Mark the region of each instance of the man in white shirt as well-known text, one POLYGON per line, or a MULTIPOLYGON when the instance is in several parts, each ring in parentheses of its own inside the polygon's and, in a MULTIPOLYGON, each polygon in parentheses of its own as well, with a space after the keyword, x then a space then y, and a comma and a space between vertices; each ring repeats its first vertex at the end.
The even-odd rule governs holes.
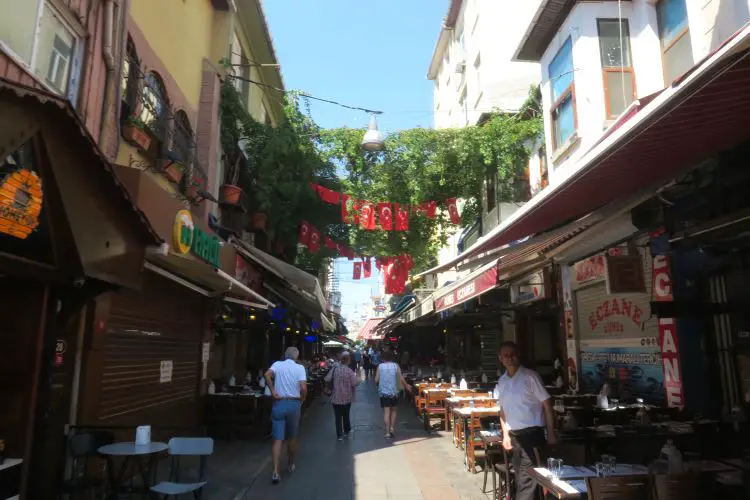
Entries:
POLYGON ((527 472, 531 468, 537 466, 535 449, 541 448, 545 442, 545 423, 547 432, 546 441, 550 444, 556 444, 554 420, 550 398, 538 373, 521 366, 518 354, 518 346, 513 342, 502 342, 499 353, 499 359, 507 371, 499 378, 496 390, 500 412, 500 421, 503 432, 503 447, 507 450, 512 450, 512 457, 516 478, 516 489, 515 500, 534 500, 536 485, 527 472))
POLYGON ((288 347, 285 352, 285 360, 274 362, 265 374, 266 383, 274 399, 271 416, 272 424, 272 447, 273 469, 272 481, 275 485, 280 482, 279 466, 282 444, 286 439, 289 468, 289 472, 294 472, 297 442, 302 402, 307 395, 306 372, 304 366, 297 363, 299 351, 296 347, 288 347))

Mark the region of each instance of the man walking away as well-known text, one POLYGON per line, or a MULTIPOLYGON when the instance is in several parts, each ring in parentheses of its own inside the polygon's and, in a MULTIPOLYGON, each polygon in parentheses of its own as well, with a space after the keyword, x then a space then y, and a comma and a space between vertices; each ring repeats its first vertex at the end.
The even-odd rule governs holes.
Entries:
POLYGON ((361 366, 361 361, 362 355, 360 349, 356 349, 354 352, 353 356, 354 366, 354 371, 356 375, 358 371, 358 370, 361 366))
POLYGON ((271 416, 272 424, 272 447, 273 469, 272 482, 277 485, 280 481, 279 466, 282 443, 287 440, 287 449, 289 472, 294 472, 298 433, 301 413, 302 402, 306 397, 307 393, 306 372, 304 367, 296 362, 300 351, 295 347, 288 347, 285 352, 285 360, 275 362, 265 374, 266 383, 274 399, 271 416))
POLYGON ((325 382, 332 382, 331 402, 334 410, 335 424, 337 439, 341 441, 349 436, 351 431, 350 414, 351 404, 354 398, 354 390, 358 383, 356 375, 348 366, 350 356, 348 352, 344 352, 341 356, 341 361, 340 365, 332 369, 325 377, 325 382))
POLYGON ((542 447, 545 442, 544 426, 546 419, 547 441, 551 445, 556 443, 553 414, 549 396, 538 373, 522 366, 519 361, 517 345, 513 342, 502 342, 498 358, 507 370, 499 379, 496 388, 500 410, 500 421, 503 432, 503 447, 507 450, 512 450, 512 459, 516 477, 516 491, 515 500, 533 500, 535 496, 536 483, 528 474, 528 470, 536 466, 536 450, 542 447))

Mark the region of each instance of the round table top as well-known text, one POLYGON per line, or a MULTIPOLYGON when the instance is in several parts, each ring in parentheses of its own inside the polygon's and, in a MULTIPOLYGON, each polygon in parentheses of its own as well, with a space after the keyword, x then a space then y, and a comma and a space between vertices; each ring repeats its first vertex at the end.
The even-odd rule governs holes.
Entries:
POLYGON ((145 455, 157 453, 164 451, 168 449, 168 444, 161 442, 152 442, 148 444, 138 445, 133 442, 123 442, 119 443, 115 443, 103 446, 98 449, 98 452, 104 455, 117 456, 130 456, 145 455))

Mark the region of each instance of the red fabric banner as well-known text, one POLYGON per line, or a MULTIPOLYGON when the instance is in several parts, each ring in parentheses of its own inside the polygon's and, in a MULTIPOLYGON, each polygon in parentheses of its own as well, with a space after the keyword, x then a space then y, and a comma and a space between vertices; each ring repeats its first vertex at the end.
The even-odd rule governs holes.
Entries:
POLYGON ((351 223, 351 217, 349 211, 349 205, 351 201, 351 197, 349 195, 343 194, 341 200, 341 212, 342 222, 346 224, 351 223))
POLYGON ((315 184, 315 189, 319 195, 320 199, 326 203, 333 204, 339 204, 341 201, 341 193, 328 189, 321 185, 315 184))
POLYGON ((360 262, 356 262, 354 263, 353 272, 353 280, 357 280, 361 279, 362 267, 362 263, 360 262))
POLYGON ((437 201, 429 201, 427 202, 423 202, 418 205, 414 208, 415 213, 425 216, 429 218, 434 218, 436 215, 437 205, 437 201))
POLYGON ((409 227, 409 211, 408 206, 402 206, 394 202, 394 208, 396 215, 395 230, 400 231, 408 231, 409 227))
POLYGON ((445 204, 449 214, 451 222, 456 225, 459 225, 461 221, 457 206, 457 198, 449 198, 445 200, 445 204))
POLYGON ((326 249, 334 251, 337 250, 337 244, 330 237, 326 236, 324 238, 324 245, 326 249))
POLYGON ((363 257, 363 268, 364 278, 370 278, 371 276, 371 259, 368 257, 363 257))
POLYGON ((378 203, 377 208, 378 216, 380 227, 384 230, 388 231, 392 230, 393 226, 393 215, 392 206, 390 202, 383 203, 378 203))
POLYGON ((360 204, 360 208, 359 215, 360 213, 359 223, 361 228, 367 230, 375 230, 376 227, 375 222, 375 211, 373 203, 366 201, 361 201, 360 204))
POLYGON ((317 253, 320 248, 320 234, 317 228, 311 226, 310 232, 309 243, 308 248, 311 253, 317 253))
POLYGON ((309 246, 310 237, 310 233, 311 227, 309 223, 303 220, 300 225, 300 229, 298 239, 298 243, 305 246, 309 246))

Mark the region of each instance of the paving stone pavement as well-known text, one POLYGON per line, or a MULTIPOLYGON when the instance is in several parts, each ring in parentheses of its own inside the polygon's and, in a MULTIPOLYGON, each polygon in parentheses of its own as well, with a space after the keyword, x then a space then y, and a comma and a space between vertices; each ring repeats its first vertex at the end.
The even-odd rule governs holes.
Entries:
MULTIPOLYGON (((303 420, 300 436, 300 447, 296 473, 283 473, 281 484, 272 486, 270 464, 266 465, 240 498, 244 500, 316 500, 320 499, 343 500, 485 500, 492 496, 481 493, 482 474, 472 475, 464 467, 461 452, 453 446, 449 433, 426 434, 412 407, 404 403, 400 404, 395 440, 385 440, 382 413, 374 384, 366 380, 358 387, 351 413, 353 429, 351 439, 340 442, 335 439, 333 413, 329 404, 322 400, 314 402, 303 420)), ((270 454, 270 443, 266 451, 270 454)))

